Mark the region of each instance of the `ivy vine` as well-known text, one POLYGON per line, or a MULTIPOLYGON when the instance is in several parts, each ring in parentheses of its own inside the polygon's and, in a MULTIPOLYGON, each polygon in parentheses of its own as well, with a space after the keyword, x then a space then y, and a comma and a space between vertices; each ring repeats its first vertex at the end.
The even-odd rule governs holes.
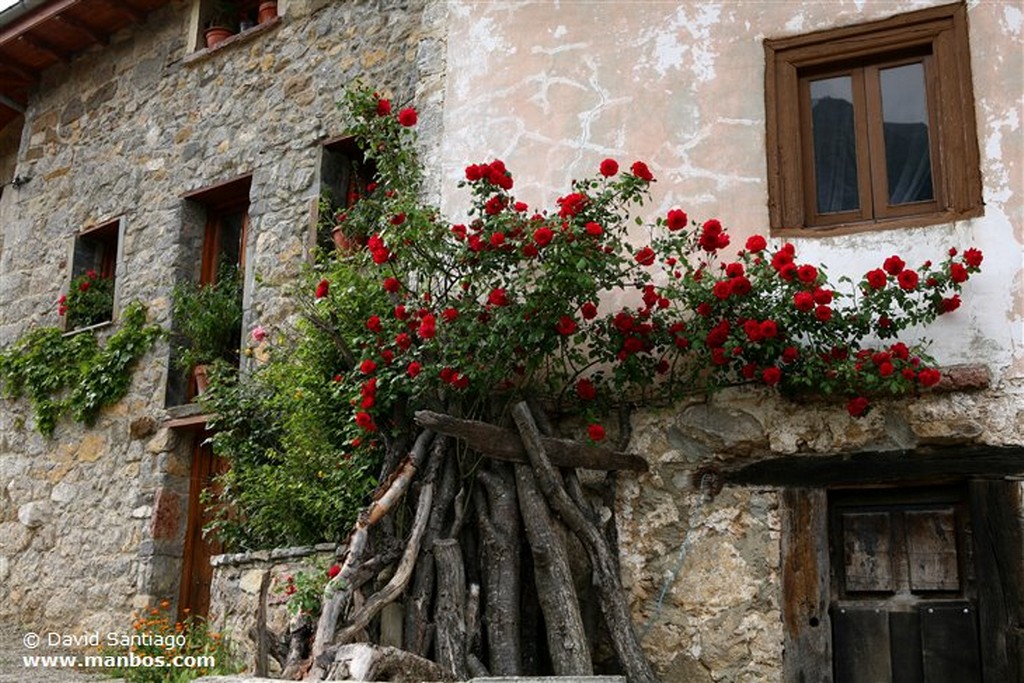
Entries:
POLYGON ((0 353, 0 384, 5 397, 12 400, 27 398, 34 408, 37 431, 46 436, 51 436, 60 418, 68 415, 77 422, 92 426, 101 409, 118 403, 127 393, 134 365, 164 333, 160 326, 146 323, 146 312, 141 303, 133 302, 123 310, 118 328, 101 347, 95 335, 89 332, 67 335, 59 328, 50 326, 32 329, 0 353))

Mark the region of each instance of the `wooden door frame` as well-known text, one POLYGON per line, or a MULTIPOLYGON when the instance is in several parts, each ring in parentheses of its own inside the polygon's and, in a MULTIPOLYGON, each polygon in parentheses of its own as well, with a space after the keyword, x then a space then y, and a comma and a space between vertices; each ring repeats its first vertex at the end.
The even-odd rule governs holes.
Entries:
POLYGON ((178 609, 178 619, 182 620, 189 615, 205 616, 209 608, 209 594, 196 600, 192 588, 196 564, 197 540, 201 538, 204 513, 205 507, 200 499, 206 478, 213 475, 220 468, 218 461, 207 441, 209 434, 204 428, 193 432, 193 443, 191 449, 191 459, 185 530, 179 586, 178 609))
MULTIPOLYGON (((1022 546, 1020 483, 1013 478, 967 478, 969 512, 972 528, 974 564, 978 579, 979 633, 986 634, 981 640, 982 675, 985 683, 1019 682, 1024 674, 1024 633, 1024 570, 1021 566, 1022 546)), ((785 643, 784 680, 794 682, 832 682, 832 626, 828 611, 831 594, 831 582, 828 491, 824 488, 789 487, 781 491, 782 543, 781 551, 783 603, 782 610, 785 643)), ((929 483, 917 481, 905 485, 929 483)))

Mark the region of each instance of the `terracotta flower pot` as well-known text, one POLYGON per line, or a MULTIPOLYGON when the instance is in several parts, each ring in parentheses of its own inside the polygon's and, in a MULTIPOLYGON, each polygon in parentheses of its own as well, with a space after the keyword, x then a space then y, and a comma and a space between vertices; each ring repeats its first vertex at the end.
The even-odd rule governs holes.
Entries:
POLYGON ((207 390, 209 383, 206 365, 197 365, 193 370, 193 375, 195 382, 196 389, 195 391, 196 395, 201 395, 207 390))
POLYGON ((233 35, 233 31, 225 27, 217 26, 212 26, 205 31, 206 48, 211 48, 233 35))
POLYGON ((278 16, 277 11, 277 4, 276 0, 260 2, 258 12, 258 23, 262 24, 272 20, 278 16))
POLYGON ((359 240, 347 235, 341 227, 337 227, 332 230, 331 236, 335 246, 342 253, 348 255, 356 253, 361 247, 359 240))

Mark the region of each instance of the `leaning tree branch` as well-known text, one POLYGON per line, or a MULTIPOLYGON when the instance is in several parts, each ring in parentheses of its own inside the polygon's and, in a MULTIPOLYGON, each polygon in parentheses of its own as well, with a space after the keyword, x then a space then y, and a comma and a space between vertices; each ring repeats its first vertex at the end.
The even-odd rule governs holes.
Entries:
POLYGON ((394 574, 386 586, 368 599, 357 615, 350 620, 350 624, 338 634, 335 640, 339 643, 346 643, 364 629, 377 614, 388 604, 397 598, 405 588, 412 573, 419 551, 420 545, 430 514, 433 497, 433 484, 426 484, 421 491, 412 531, 403 556, 394 574))
POLYGON ((525 402, 520 402, 513 407, 512 413, 541 490, 552 507, 585 544, 597 575, 600 602, 615 649, 629 683, 659 683, 639 643, 612 553, 604 538, 568 495, 547 455, 542 437, 525 402))
POLYGON ((426 430, 419 435, 409 454, 386 483, 380 487, 381 492, 360 514, 350 538, 347 556, 338 574, 326 584, 321 612, 311 653, 313 664, 307 677, 311 680, 321 680, 327 669, 318 661, 333 641, 345 599, 351 588, 351 579, 359 567, 366 549, 370 528, 386 515, 407 490, 434 436, 432 431, 426 430))

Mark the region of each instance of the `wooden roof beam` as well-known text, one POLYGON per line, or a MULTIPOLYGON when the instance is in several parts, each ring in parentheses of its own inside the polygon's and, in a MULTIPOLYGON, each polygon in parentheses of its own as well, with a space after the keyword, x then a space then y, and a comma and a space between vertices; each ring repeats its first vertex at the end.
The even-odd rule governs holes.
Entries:
POLYGON ((26 106, 4 95, 0 94, 0 105, 12 110, 20 114, 24 114, 26 110, 26 106))
POLYGON ((4 60, 0 60, 0 69, 4 69, 22 79, 25 84, 30 84, 35 83, 38 79, 38 75, 27 66, 23 64, 6 54, 2 54, 4 60))
POLYGON ((102 0, 102 4, 112 8, 121 13, 127 15, 136 23, 143 23, 146 18, 146 14, 133 5, 127 0, 121 0, 116 3, 111 3, 106 0, 102 0))
POLYGON ((108 34, 100 32, 71 17, 64 15, 53 17, 57 21, 88 36, 92 41, 105 46, 109 44, 109 38, 108 34))
POLYGON ((71 8, 81 4, 84 0, 54 0, 36 10, 24 15, 7 26, 0 29, 0 44, 3 44, 25 33, 41 26, 52 19, 57 18, 71 8))
POLYGON ((27 33, 19 36, 19 40, 29 45, 36 50, 40 51, 65 64, 70 62, 70 57, 67 53, 44 40, 36 36, 31 36, 27 33))

